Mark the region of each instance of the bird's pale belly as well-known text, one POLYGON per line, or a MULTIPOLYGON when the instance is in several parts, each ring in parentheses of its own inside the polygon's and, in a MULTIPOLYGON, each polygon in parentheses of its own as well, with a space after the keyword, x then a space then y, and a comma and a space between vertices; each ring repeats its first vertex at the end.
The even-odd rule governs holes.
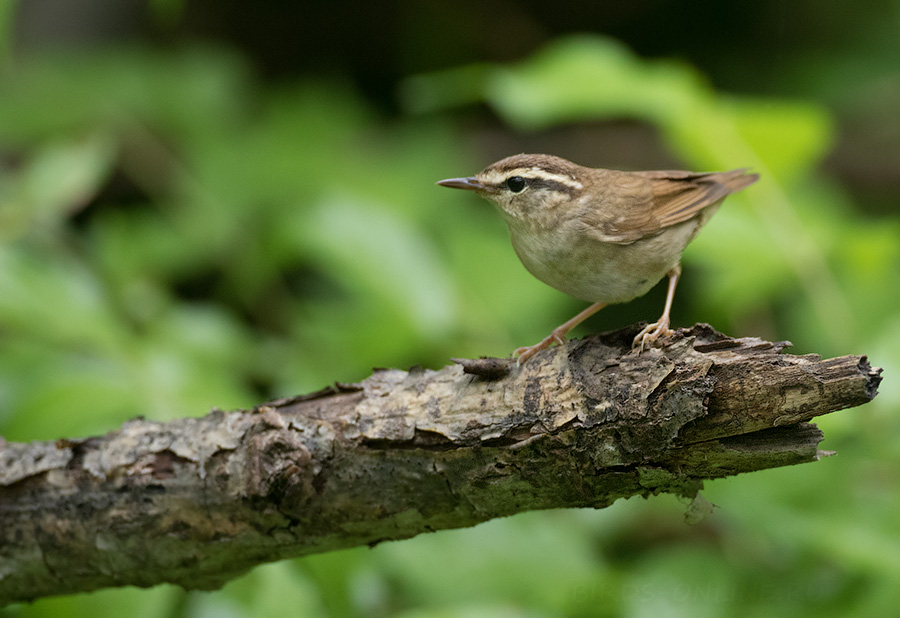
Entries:
POLYGON ((550 229, 539 234, 517 234, 513 226, 509 227, 512 243, 519 258, 530 273, 543 282, 569 295, 589 302, 620 303, 629 301, 646 293, 679 263, 682 252, 692 237, 697 227, 696 221, 692 220, 665 229, 659 234, 641 239, 631 244, 617 244, 580 236, 566 235, 550 229), (577 243, 566 243, 564 238, 580 238, 577 243))

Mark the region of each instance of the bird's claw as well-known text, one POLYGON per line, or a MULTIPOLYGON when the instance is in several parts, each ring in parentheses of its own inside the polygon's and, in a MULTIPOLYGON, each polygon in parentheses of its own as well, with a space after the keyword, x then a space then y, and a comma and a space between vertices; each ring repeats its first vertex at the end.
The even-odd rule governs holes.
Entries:
POLYGON ((670 335, 674 332, 669 327, 669 320, 662 317, 659 321, 648 325, 639 333, 635 337, 632 344, 632 348, 638 348, 638 353, 642 352, 645 346, 649 347, 658 339, 662 336, 666 336, 670 335))
POLYGON ((521 366, 537 353, 548 348, 555 343, 558 345, 564 345, 566 342, 566 337, 555 329, 553 332, 538 343, 531 346, 520 347, 513 351, 512 356, 517 358, 516 362, 517 366, 521 366))

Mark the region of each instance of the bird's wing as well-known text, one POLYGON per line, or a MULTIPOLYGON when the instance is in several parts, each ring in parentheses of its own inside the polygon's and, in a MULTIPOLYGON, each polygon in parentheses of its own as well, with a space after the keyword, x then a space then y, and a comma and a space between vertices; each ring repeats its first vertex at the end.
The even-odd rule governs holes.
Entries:
POLYGON ((650 181, 653 203, 652 207, 653 217, 662 229, 688 220, 696 216, 705 209, 719 202, 728 195, 755 183, 759 176, 755 174, 747 174, 745 169, 738 169, 727 172, 705 173, 697 173, 674 171, 636 172, 650 181))
POLYGON ((700 215, 704 210, 718 203, 728 195, 750 185, 758 179, 757 174, 747 174, 744 168, 727 172, 699 173, 676 171, 619 172, 610 175, 607 185, 609 189, 603 197, 607 205, 614 204, 603 208, 585 208, 581 215, 592 235, 608 242, 628 244, 645 237, 654 235, 666 228, 689 220, 700 215))

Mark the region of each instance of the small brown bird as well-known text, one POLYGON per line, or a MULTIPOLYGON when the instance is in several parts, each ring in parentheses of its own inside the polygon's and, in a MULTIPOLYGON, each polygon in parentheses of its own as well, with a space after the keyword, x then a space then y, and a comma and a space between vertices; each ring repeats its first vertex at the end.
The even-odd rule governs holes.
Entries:
POLYGON ((759 176, 740 169, 725 172, 651 171, 631 172, 584 167, 559 157, 543 154, 519 154, 495 162, 473 177, 438 180, 438 185, 475 191, 497 205, 507 224, 514 249, 528 271, 546 284, 592 305, 555 329, 539 343, 513 351, 520 364, 554 343, 563 344, 569 331, 606 305, 627 302, 647 292, 668 273, 668 292, 661 318, 636 335, 633 346, 643 348, 670 331, 670 312, 675 288, 681 272, 680 261, 683 250, 712 216, 725 197, 756 182, 759 176))

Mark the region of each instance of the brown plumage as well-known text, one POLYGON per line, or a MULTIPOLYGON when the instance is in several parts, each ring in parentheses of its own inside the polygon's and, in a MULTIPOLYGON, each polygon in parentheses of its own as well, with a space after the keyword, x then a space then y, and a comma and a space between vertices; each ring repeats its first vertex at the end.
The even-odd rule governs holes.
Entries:
POLYGON ((517 350, 521 363, 553 342, 563 342, 565 333, 606 304, 626 302, 649 291, 667 272, 671 280, 664 315, 640 334, 634 342, 642 347, 669 331, 669 311, 680 268, 681 253, 716 210, 725 197, 756 182, 759 176, 740 169, 725 172, 651 171, 631 172, 585 167, 552 155, 522 154, 501 159, 473 177, 439 180, 441 186, 475 190, 495 204, 506 219, 514 249, 526 268, 541 281, 573 296, 595 304, 556 330, 537 345, 517 350))

